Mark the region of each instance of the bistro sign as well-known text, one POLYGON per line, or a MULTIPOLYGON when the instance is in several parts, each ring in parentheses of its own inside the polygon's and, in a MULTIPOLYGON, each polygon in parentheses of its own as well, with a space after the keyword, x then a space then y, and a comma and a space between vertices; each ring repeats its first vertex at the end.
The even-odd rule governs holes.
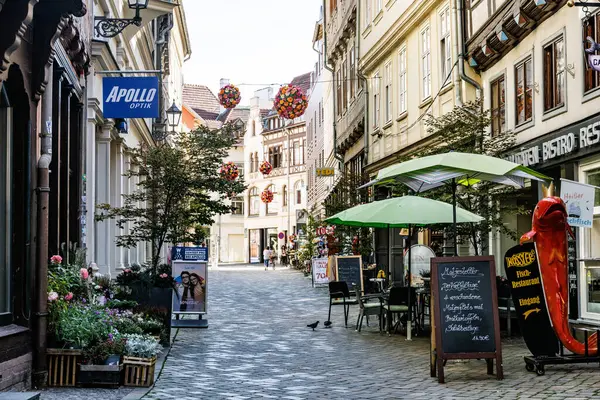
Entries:
POLYGON ((588 150, 600 143, 600 115, 582 123, 573 125, 559 131, 550 139, 535 142, 531 145, 522 147, 521 151, 509 155, 506 159, 509 161, 526 166, 532 166, 565 156, 573 155, 576 153, 588 150))

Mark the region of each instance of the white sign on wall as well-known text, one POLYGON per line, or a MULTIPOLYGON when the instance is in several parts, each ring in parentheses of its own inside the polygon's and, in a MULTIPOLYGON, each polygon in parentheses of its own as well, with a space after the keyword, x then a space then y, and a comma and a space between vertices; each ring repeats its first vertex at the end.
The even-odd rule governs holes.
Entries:
POLYGON ((328 258, 316 258, 312 260, 312 267, 313 285, 324 285, 328 284, 329 280, 327 274, 327 270, 328 258))
POLYGON ((593 216, 595 196, 595 186, 569 180, 561 179, 561 190, 560 197, 565 203, 568 216, 567 220, 570 226, 575 227, 591 228, 593 223, 593 216))

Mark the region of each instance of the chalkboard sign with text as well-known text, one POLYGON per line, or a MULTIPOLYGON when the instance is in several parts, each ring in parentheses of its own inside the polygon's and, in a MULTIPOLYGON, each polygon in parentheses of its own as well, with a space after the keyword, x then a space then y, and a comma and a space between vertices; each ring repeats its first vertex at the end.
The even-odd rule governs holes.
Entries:
POLYGON ((362 275, 362 256, 336 256, 336 280, 346 282, 351 292, 353 289, 353 285, 359 286, 361 288, 361 292, 364 291, 362 275))
POLYGON ((483 257, 460 257, 432 258, 431 263, 432 288, 434 295, 436 348, 437 354, 438 378, 440 382, 444 382, 443 364, 446 359, 485 359, 488 363, 488 373, 492 373, 493 359, 496 359, 497 378, 502 380, 501 343, 499 329, 498 304, 496 288, 496 273, 493 256, 483 257))

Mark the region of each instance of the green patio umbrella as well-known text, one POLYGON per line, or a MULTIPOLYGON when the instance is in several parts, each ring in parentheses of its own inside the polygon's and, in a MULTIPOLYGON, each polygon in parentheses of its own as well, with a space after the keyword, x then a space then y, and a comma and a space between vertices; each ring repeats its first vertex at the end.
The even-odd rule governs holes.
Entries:
MULTIPOLYGON (((552 179, 527 167, 502 159, 486 155, 456 152, 449 152, 414 159, 387 167, 379 171, 376 179, 363 186, 396 182, 403 183, 418 193, 438 187, 451 182, 453 195, 453 207, 456 208, 456 190, 457 184, 472 185, 482 181, 488 181, 515 187, 523 187, 526 179, 550 182, 552 179)), ((453 222, 455 231, 454 238, 454 253, 457 254, 456 229, 457 220, 455 215, 453 222)))
MULTIPOLYGON (((437 224, 454 223, 476 223, 485 219, 464 209, 454 207, 450 204, 435 200, 416 196, 403 196, 359 205, 336 214, 326 219, 325 222, 337 225, 378 228, 409 228, 408 243, 408 286, 411 287, 411 266, 412 262, 411 251, 411 244, 412 228, 437 224)), ((411 339, 411 297, 409 288, 407 338, 411 339)))

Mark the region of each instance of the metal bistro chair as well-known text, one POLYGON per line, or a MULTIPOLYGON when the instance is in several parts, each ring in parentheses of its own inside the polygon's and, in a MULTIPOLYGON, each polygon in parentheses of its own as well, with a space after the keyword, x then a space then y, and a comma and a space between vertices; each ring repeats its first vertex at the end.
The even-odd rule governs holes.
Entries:
MULTIPOLYGON (((393 286, 390 290, 388 299, 386 303, 382 306, 386 312, 387 320, 388 334, 391 334, 391 322, 393 314, 404 315, 408 315, 408 292, 410 291, 412 296, 411 301, 413 308, 412 320, 415 320, 416 314, 414 307, 416 306, 416 292, 414 288, 393 286)), ((394 328, 396 331, 401 321, 400 317, 394 328)), ((412 321, 407 321, 407 323, 412 323, 412 321)))
POLYGON ((356 328, 357 332, 361 332, 362 328, 363 319, 366 315, 367 321, 367 326, 369 326, 369 315, 377 315, 379 318, 379 330, 381 334, 383 327, 382 319, 383 321, 383 308, 382 303, 380 297, 368 296, 361 296, 360 287, 355 287, 356 294, 356 298, 358 302, 359 308, 359 314, 357 319, 356 328), (368 300, 375 300, 378 302, 368 302, 368 300), (362 301, 366 300, 367 302, 362 301))
POLYGON ((333 281, 329 283, 329 293, 330 297, 329 308, 328 321, 330 321, 331 313, 331 309, 332 305, 343 305, 344 309, 345 325, 347 327, 349 311, 350 305, 357 304, 357 299, 351 299, 348 287, 346 281, 333 281))

